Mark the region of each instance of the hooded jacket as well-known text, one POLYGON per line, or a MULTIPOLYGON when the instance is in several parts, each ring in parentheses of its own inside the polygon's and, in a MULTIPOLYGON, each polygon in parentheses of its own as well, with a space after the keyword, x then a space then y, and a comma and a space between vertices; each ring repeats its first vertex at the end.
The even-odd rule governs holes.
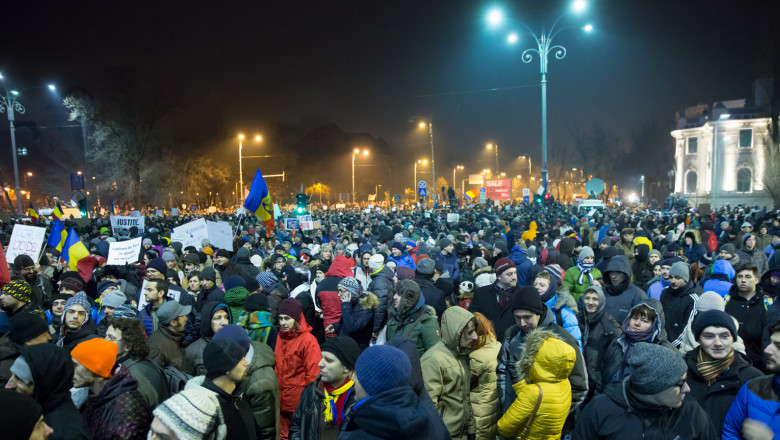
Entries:
POLYGON ((200 338, 188 346, 184 350, 184 356, 187 360, 187 367, 188 371, 185 372, 194 376, 206 375, 206 369, 203 357, 203 351, 214 335, 211 325, 211 322, 214 314, 221 309, 227 312, 228 323, 233 323, 233 316, 230 308, 224 303, 207 303, 202 310, 200 322, 200 338))
POLYGON ((690 280, 686 285, 676 290, 669 287, 662 292, 660 301, 665 315, 667 335, 672 345, 678 347, 682 340, 685 328, 689 321, 695 314, 695 306, 698 299, 702 292, 700 287, 690 280))
POLYGON ((777 416, 780 411, 780 400, 776 391, 780 386, 780 377, 771 374, 752 379, 746 384, 741 387, 726 416, 722 429, 723 439, 733 440, 742 439, 742 430, 745 419, 750 418, 768 425, 774 433, 780 432, 780 420, 777 416))
POLYGON ((475 421, 476 438, 480 440, 489 439, 495 439, 497 435, 497 429, 496 424, 500 416, 500 402, 497 384, 497 358, 502 345, 493 336, 488 338, 484 346, 469 353, 472 389, 470 395, 470 399, 475 421))
POLYGON ((341 319, 334 327, 338 335, 343 336, 348 336, 357 342, 361 350, 368 348, 372 336, 374 315, 375 310, 378 306, 379 302, 376 296, 370 292, 363 292, 359 297, 348 302, 341 302, 341 319))
POLYGON ((606 311, 606 301, 600 301, 597 311, 592 314, 586 312, 582 296, 579 301, 579 307, 578 320, 582 334, 583 354, 586 365, 590 390, 603 390, 602 378, 600 369, 603 364, 606 350, 622 333, 621 325, 606 311))
POLYGON ((435 311, 440 324, 444 312, 447 308, 447 305, 444 292, 435 286, 430 276, 417 273, 416 272, 414 280, 418 285, 421 291, 421 295, 424 299, 426 305, 432 307, 435 311))
POLYGON ((70 392, 74 371, 74 366, 71 358, 64 350, 45 344, 40 344, 21 348, 21 355, 29 365, 34 385, 32 397, 41 405, 45 421, 55 432, 48 438, 52 440, 91 439, 90 430, 81 414, 72 401, 70 392))
POLYGON ((573 254, 575 248, 577 244, 577 240, 570 237, 566 237, 560 240, 559 247, 559 254, 555 261, 559 264, 564 272, 577 264, 576 263, 573 254))
POLYGON ((316 339, 311 333, 311 328, 306 322, 301 313, 298 323, 298 328, 280 332, 278 336, 274 351, 276 361, 274 368, 278 381, 280 392, 280 412, 293 413, 299 401, 302 391, 307 384, 314 381, 319 371, 318 363, 321 359, 321 353, 319 345, 316 339))
POLYGON ((274 371, 275 357, 273 350, 267 345, 261 342, 251 340, 252 359, 248 368, 246 380, 241 381, 238 385, 238 390, 250 404, 258 431, 265 439, 275 439, 279 437, 280 402, 280 391, 277 377, 274 371))
POLYGON ((538 227, 536 222, 532 220, 529 224, 529 229, 522 234, 520 238, 524 241, 530 240, 533 241, 536 237, 537 233, 537 229, 538 227))
POLYGON ((728 369, 717 376, 710 385, 700 374, 697 367, 697 359, 700 347, 685 354, 685 360, 688 367, 687 383, 691 390, 686 397, 695 399, 708 414, 720 436, 726 415, 741 387, 751 379, 763 375, 762 372, 752 366, 749 360, 738 352, 734 353, 734 361, 728 369))
POLYGON ((712 291, 719 293, 722 298, 726 296, 733 285, 732 281, 736 274, 733 266, 726 260, 720 259, 715 261, 712 265, 709 277, 704 283, 702 290, 703 292, 712 291))
MULTIPOLYGON (((324 329, 333 324, 337 324, 341 316, 341 301, 338 295, 338 285, 341 280, 346 277, 352 277, 351 265, 345 256, 341 255, 337 255, 334 259, 329 269, 325 274, 325 278, 317 284, 316 293, 316 299, 322 311, 324 329)), ((336 333, 327 336, 333 337, 336 333)))
MULTIPOLYGON (((507 330, 498 359, 497 373, 498 377, 497 385, 501 397, 502 407, 502 413, 506 412, 515 399, 517 394, 512 386, 522 380, 515 366, 522 355, 526 335, 518 325, 514 325, 507 330)), ((537 328, 553 332, 562 340, 567 343, 575 349, 576 357, 575 364, 568 377, 571 386, 572 396, 572 403, 570 411, 574 411, 584 400, 588 392, 588 382, 587 373, 583 357, 577 340, 566 330, 555 324, 552 310, 548 308, 540 319, 537 328)))
POLYGON ((742 264, 749 263, 755 265, 758 269, 759 276, 763 275, 769 268, 768 259, 764 251, 756 246, 751 250, 747 250, 743 245, 742 248, 737 251, 737 255, 742 264))
POLYGON ((631 283, 631 272, 629 260, 623 256, 615 256, 610 261, 604 273, 604 279, 605 285, 604 292, 606 297, 607 311, 618 322, 622 322, 634 306, 647 297, 645 293, 638 287, 631 283), (619 285, 612 285, 609 274, 613 271, 624 273, 626 276, 625 280, 619 285))
POLYGON ((259 273, 259 269, 252 264, 250 260, 251 256, 250 250, 242 246, 236 253, 236 264, 241 268, 244 277, 255 278, 259 273))
MULTIPOLYGON (((553 311, 555 319, 555 324, 559 325, 569 332, 578 342, 582 349, 582 335, 579 327, 579 323, 577 318, 578 308, 575 299, 565 289, 557 291, 554 296, 544 303, 553 311)), ((551 288, 555 289, 557 281, 551 281, 551 288)))
POLYGON ((694 399, 686 396, 680 408, 659 407, 641 403, 634 397, 629 401, 631 393, 628 377, 621 383, 608 387, 606 393, 596 396, 585 408, 579 417, 573 437, 579 439, 621 440, 638 438, 652 440, 686 439, 715 440, 717 436, 715 429, 707 414, 694 399))
POLYGON ((524 439, 541 439, 548 440, 559 439, 572 403, 572 392, 568 377, 574 366, 576 359, 575 349, 557 337, 553 332, 540 329, 530 332, 526 338, 522 355, 516 366, 520 381, 512 386, 518 396, 498 422, 498 432, 506 438, 514 438, 523 427, 533 411, 539 397, 539 387, 542 391, 541 403, 530 427, 524 439))
POLYGON ((430 349, 421 356, 422 372, 425 386, 439 413, 454 440, 466 439, 467 435, 475 433, 475 423, 470 401, 470 386, 469 349, 460 348, 460 339, 463 331, 471 321, 475 319, 473 314, 459 307, 452 307, 446 311, 442 319, 442 339, 430 349))
POLYGON ((395 262, 397 267, 401 266, 410 268, 415 271, 416 265, 414 260, 407 252, 403 252, 400 256, 396 257, 392 255, 388 256, 388 261, 392 261, 395 262))
POLYGON ((429 349, 440 341, 439 327, 438 320, 435 315, 433 309, 426 306, 421 293, 414 307, 403 313, 396 313, 388 320, 386 337, 388 341, 397 335, 402 335, 414 341, 419 355, 421 356, 429 349))
POLYGON ((82 412, 85 421, 91 430, 93 440, 142 440, 146 438, 152 419, 152 414, 143 397, 137 388, 138 384, 126 368, 119 367, 100 393, 96 395, 90 394, 85 403, 82 412))
POLYGON ((377 334, 387 322, 388 307, 388 303, 391 299, 394 291, 393 272, 389 267, 383 266, 377 271, 370 275, 371 280, 369 284, 368 290, 378 297, 378 305, 374 312, 373 333, 377 334))
MULTIPOLYGON (((99 337, 96 327, 89 311, 87 311, 85 320, 78 329, 73 330, 66 327, 66 322, 61 323, 60 330, 53 338, 57 345, 69 353, 78 344, 87 340, 99 337)), ((65 311, 63 311, 63 320, 65 315, 65 311)))

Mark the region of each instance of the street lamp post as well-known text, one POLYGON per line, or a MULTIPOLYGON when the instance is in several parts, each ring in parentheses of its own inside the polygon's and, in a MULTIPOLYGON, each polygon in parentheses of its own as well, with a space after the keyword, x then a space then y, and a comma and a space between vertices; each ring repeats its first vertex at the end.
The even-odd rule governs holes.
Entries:
POLYGON ((488 149, 494 149, 495 155, 495 160, 496 164, 495 169, 495 174, 498 175, 499 173, 499 168, 498 170, 499 164, 498 149, 498 145, 496 144, 487 144, 486 147, 488 149))
MULTIPOLYGON (((537 54, 540 64, 541 105, 542 117, 542 184, 546 192, 548 188, 547 150, 547 85, 548 57, 551 52, 557 60, 562 60, 567 52, 564 46, 552 44, 553 39, 562 31, 569 27, 557 28, 559 22, 569 11, 560 15, 555 21, 549 31, 545 32, 543 27, 540 35, 536 34, 529 26, 517 20, 512 20, 523 27, 526 32, 535 40, 536 46, 523 51, 521 58, 524 63, 530 63, 533 59, 533 53, 537 54)), ((494 11, 489 16, 489 20, 493 23, 498 23, 503 20, 500 12, 494 11)), ((586 5, 584 0, 576 0, 573 5, 573 9, 578 12, 584 10, 586 5)), ((515 32, 507 36, 510 43, 518 42, 518 36, 515 32)), ((593 28, 590 24, 581 29, 590 32, 593 28)))
POLYGON ((453 168, 453 181, 452 185, 454 189, 455 186, 456 176, 456 170, 460 170, 464 169, 464 166, 460 165, 457 165, 457 166, 453 168))
POLYGON ((522 155, 524 156, 520 156, 521 159, 527 159, 529 168, 528 169, 528 185, 530 189, 531 187, 531 182, 532 168, 532 164, 530 155, 528 156, 522 155))
MULTIPOLYGON (((243 199, 243 193, 244 189, 243 182, 242 159, 243 157, 242 155, 243 141, 245 137, 242 133, 238 135, 239 143, 239 190, 238 203, 240 206, 243 199)), ((262 136, 258 135, 255 137, 255 141, 258 142, 262 141, 262 136)))
MULTIPOLYGON (((355 203, 355 159, 356 155, 360 153, 360 149, 359 148, 355 148, 352 155, 352 202, 355 203)), ((362 151, 364 155, 368 155, 368 150, 366 149, 362 151)))
MULTIPOLYGON (((414 191, 417 186, 417 164, 419 163, 425 165, 428 163, 427 159, 418 159, 414 164, 414 182, 412 188, 412 192, 415 192, 414 191)), ((414 196, 412 193, 412 197, 414 200, 414 196)))
POLYGON ((434 189, 431 194, 432 199, 436 199, 436 193, 435 189, 436 185, 435 174, 435 164, 434 145, 434 141, 432 127, 432 115, 427 116, 427 125, 424 117, 414 117, 409 121, 413 123, 415 119, 421 120, 418 125, 421 128, 428 128, 430 141, 431 151, 431 158, 432 186, 434 189))

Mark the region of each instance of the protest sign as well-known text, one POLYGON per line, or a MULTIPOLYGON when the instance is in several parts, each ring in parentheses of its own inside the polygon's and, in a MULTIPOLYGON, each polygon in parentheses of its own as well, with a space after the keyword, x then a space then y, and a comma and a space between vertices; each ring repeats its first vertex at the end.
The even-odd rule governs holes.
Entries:
POLYGON ((133 237, 140 235, 143 231, 145 226, 145 217, 137 216, 110 216, 112 235, 116 237, 122 236, 133 237), (134 227, 138 230, 135 235, 131 234, 130 229, 134 227))
POLYGON ((179 215, 179 209, 177 208, 172 208, 171 211, 171 216, 175 216, 174 217, 179 215))
POLYGON ((233 237, 232 230, 229 224, 223 221, 214 222, 206 220, 207 231, 207 235, 212 245, 220 249, 226 249, 232 251, 233 247, 233 237))
POLYGON ((447 223, 458 223, 459 221, 459 213, 447 213, 447 223))
POLYGON ((141 215, 140 211, 136 210, 132 210, 130 213, 132 217, 141 217, 141 215))
POLYGON ((115 265, 122 265, 134 263, 139 260, 142 244, 142 237, 138 237, 130 240, 109 243, 109 250, 106 264, 115 265))
POLYGON ((174 228, 171 235, 171 242, 181 242, 184 249, 188 246, 193 246, 197 249, 201 249, 201 244, 202 240, 208 238, 207 227, 206 222, 203 218, 199 218, 181 226, 174 228))
POLYGON ((46 232, 46 228, 15 224, 13 229, 6 254, 6 259, 8 263, 13 263, 15 258, 19 255, 25 254, 31 257, 34 262, 38 262, 40 256, 41 248, 45 238, 46 232))

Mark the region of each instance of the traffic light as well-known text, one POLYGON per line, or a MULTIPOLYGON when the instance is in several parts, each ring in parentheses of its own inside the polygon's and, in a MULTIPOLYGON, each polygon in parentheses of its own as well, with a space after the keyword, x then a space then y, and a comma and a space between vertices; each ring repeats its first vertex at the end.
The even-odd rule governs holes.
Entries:
POLYGON ((542 204, 543 200, 542 196, 538 194, 534 195, 534 203, 537 204, 542 204))
POLYGON ((297 204, 296 212, 301 215, 307 213, 307 207, 310 203, 310 196, 303 193, 301 193, 296 196, 296 206, 297 204))
POLYGON ((545 201, 549 201, 550 199, 550 193, 545 193, 544 196, 545 201))

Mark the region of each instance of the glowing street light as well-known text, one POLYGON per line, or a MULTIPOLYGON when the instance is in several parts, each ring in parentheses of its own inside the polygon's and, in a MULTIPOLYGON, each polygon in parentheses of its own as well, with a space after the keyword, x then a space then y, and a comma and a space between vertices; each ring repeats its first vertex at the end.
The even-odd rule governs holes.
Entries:
MULTIPOLYGON (((360 154, 360 150, 359 148, 355 148, 352 155, 352 202, 355 203, 355 159, 356 155, 360 154)), ((369 153, 368 149, 364 149, 362 153, 366 157, 369 153)))
POLYGON ((414 182, 412 188, 412 192, 417 186, 417 167, 418 163, 422 165, 427 165, 429 160, 425 159, 418 159, 414 164, 414 182))
MULTIPOLYGON (((243 141, 245 138, 244 134, 238 134, 239 144, 239 187, 240 191, 238 202, 239 206, 243 198, 243 193, 244 189, 243 182, 242 155, 243 141)), ((256 134, 255 139, 256 142, 262 142, 262 136, 256 134)))
POLYGON ((456 170, 463 170, 464 168, 465 167, 461 165, 457 165, 457 166, 453 168, 453 179, 452 184, 453 188, 455 187, 456 177, 456 170))
MULTIPOLYGON (((415 116, 410 118, 409 122, 413 122, 418 121, 418 127, 422 129, 428 128, 429 135, 431 148, 431 164, 432 182, 434 186, 436 181, 435 174, 435 164, 434 145, 434 141, 432 127, 432 117, 430 114, 427 118, 419 116, 415 116)), ((436 197, 436 191, 432 191, 431 196, 434 200, 436 197)))
POLYGON ((496 166, 495 170, 496 174, 499 174, 498 167, 499 160, 498 155, 498 145, 496 144, 487 144, 486 147, 488 149, 494 149, 495 153, 495 158, 496 166))

